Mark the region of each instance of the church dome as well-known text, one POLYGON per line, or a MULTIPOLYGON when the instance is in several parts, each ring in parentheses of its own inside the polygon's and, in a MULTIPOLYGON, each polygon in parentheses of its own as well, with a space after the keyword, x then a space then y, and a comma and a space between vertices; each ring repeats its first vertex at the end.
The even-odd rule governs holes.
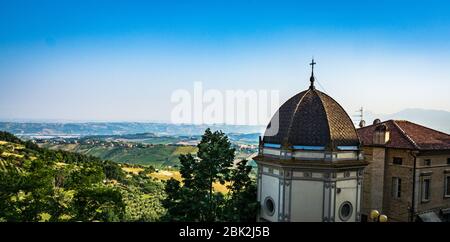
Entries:
POLYGON ((314 77, 312 74, 311 79, 311 85, 309 89, 301 92, 291 98, 282 105, 276 113, 268 125, 262 140, 264 144, 277 144, 286 147, 292 147, 302 149, 301 147, 332 151, 345 149, 347 147, 359 148, 360 142, 355 128, 351 119, 342 107, 332 98, 326 94, 314 88, 314 77))

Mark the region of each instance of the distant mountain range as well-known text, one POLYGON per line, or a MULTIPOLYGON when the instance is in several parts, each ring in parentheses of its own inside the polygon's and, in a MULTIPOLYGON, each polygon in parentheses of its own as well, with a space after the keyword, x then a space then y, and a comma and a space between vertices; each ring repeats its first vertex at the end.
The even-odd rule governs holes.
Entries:
POLYGON ((76 123, 63 123, 29 122, 0 122, 0 130, 9 132, 19 136, 41 136, 45 137, 60 136, 80 136, 103 135, 149 134, 150 133, 160 136, 164 135, 171 136, 191 136, 202 135, 208 127, 214 130, 221 130, 225 133, 230 134, 252 134, 264 132, 264 126, 236 125, 225 125, 221 124, 213 125, 172 124, 168 123, 150 123, 128 122, 98 122, 76 123))
MULTIPOLYGON (((162 123, 124 122, 18 122, 0 122, 0 130, 5 131, 21 136, 29 136, 33 137, 40 136, 46 137, 59 136, 71 136, 112 135, 141 134, 161 136, 195 136, 202 135, 207 127, 213 130, 221 130, 232 138, 237 138, 238 140, 257 141, 259 134, 264 133, 265 126, 237 125, 227 125, 223 124, 209 125, 178 124, 162 123), (249 134, 246 137, 242 134, 249 134)), ((378 118, 383 121, 391 119, 397 119, 406 120, 432 128, 443 132, 450 133, 450 112, 438 110, 420 109, 406 109, 392 114, 376 114, 372 112, 364 112, 364 119, 367 125, 372 124, 374 119, 378 118)))
POLYGON ((450 112, 441 110, 420 109, 416 108, 410 109, 405 109, 395 113, 391 114, 377 114, 370 112, 364 112, 364 120, 366 121, 366 125, 372 124, 375 119, 378 118, 382 121, 391 119, 402 120, 406 120, 437 130, 448 133, 450 133, 450 112))

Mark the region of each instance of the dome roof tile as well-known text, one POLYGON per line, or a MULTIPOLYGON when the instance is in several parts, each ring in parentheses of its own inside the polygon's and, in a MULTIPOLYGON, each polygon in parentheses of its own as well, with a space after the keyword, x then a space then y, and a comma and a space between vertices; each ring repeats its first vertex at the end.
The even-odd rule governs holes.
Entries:
POLYGON ((306 146, 323 146, 328 150, 334 150, 339 146, 359 146, 360 142, 355 128, 352 121, 346 112, 336 101, 326 94, 319 91, 314 88, 309 89, 301 92, 291 98, 282 105, 276 113, 267 127, 263 140, 264 143, 268 143, 281 144, 285 146, 299 145, 306 146))

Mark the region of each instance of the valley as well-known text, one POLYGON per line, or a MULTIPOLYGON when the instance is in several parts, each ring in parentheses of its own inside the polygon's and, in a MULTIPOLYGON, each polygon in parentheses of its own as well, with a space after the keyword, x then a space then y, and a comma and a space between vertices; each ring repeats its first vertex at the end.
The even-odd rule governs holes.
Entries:
MULTIPOLYGON (((28 138, 43 148, 47 148, 53 150, 61 150, 94 156, 106 160, 110 160, 115 162, 140 165, 145 166, 152 166, 158 169, 177 169, 179 162, 179 155, 184 154, 192 154, 196 153, 198 149, 196 146, 200 140, 201 136, 174 136, 164 135, 160 136, 152 133, 143 133, 139 134, 113 135, 99 135, 80 137, 53 137, 48 139, 28 137, 28 138)), ((248 140, 254 138, 255 134, 230 134, 230 139, 236 151, 236 161, 243 159, 248 159, 251 166, 256 164, 250 159, 257 153, 257 144, 251 144, 248 140)))

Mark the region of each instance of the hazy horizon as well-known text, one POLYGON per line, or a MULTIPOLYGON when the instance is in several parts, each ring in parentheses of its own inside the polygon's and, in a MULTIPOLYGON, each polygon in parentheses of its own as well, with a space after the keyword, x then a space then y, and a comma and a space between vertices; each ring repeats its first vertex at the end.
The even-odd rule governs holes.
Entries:
MULTIPOLYGON (((105 122, 116 123, 122 122, 139 123, 171 123, 171 120, 138 120, 126 119, 116 120, 84 119, 62 119, 52 118, 48 119, 44 118, 4 118, 0 117, 0 122, 13 122, 24 123, 28 122, 45 123, 97 123, 105 122)), ((364 115, 369 117, 378 116, 382 117, 387 116, 391 116, 399 113, 405 111, 414 110, 423 111, 446 112, 450 117, 450 112, 445 110, 432 109, 412 108, 407 108, 391 113, 375 113, 370 110, 364 110, 364 115)), ((345 110, 348 114, 355 122, 361 118, 358 117, 359 111, 358 113, 356 109, 352 112, 345 110)), ((215 123, 210 124, 213 125, 234 125, 239 126, 239 124, 215 123)), ((208 125, 208 123, 197 124, 193 123, 182 123, 185 125, 208 125)), ((368 125, 373 120, 364 118, 368 125)), ((248 125, 251 126, 265 126, 265 123, 260 125, 248 125)))

